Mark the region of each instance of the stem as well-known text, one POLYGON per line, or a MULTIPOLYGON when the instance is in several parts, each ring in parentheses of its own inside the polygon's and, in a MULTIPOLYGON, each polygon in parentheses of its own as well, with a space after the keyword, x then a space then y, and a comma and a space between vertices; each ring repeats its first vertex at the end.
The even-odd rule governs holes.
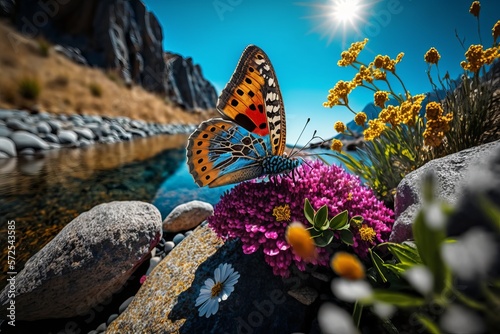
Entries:
POLYGON ((477 18, 476 16, 477 22, 478 33, 480 44, 483 45, 483 44, 480 31, 480 27, 479 14, 478 14, 477 18))
POLYGON ((398 79, 402 86, 404 91, 406 97, 408 91, 407 90, 403 82, 399 76, 394 72, 393 75, 398 79))

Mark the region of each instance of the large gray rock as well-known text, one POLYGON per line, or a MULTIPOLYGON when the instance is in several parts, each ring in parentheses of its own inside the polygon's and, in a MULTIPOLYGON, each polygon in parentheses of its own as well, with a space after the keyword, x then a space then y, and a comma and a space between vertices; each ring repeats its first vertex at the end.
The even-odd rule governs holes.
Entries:
POLYGON ((13 157, 17 156, 17 154, 14 142, 8 138, 4 138, 0 137, 0 152, 4 153, 11 157, 13 157))
POLYGON ((438 198, 452 205, 456 204, 461 195, 461 191, 463 184, 467 182, 471 175, 475 175, 486 166, 488 159, 496 150, 500 149, 500 140, 472 148, 431 161, 418 169, 408 174, 400 183, 397 188, 395 203, 395 216, 396 218, 391 235, 390 241, 397 242, 401 242, 412 238, 412 224, 416 215, 420 208, 422 201, 420 189, 423 178, 428 172, 434 172, 437 181, 436 194, 438 198))
POLYGON ((17 151, 20 151, 26 148, 31 148, 37 150, 43 150, 51 148, 48 143, 47 143, 36 135, 29 132, 23 131, 17 131, 11 134, 10 138, 15 144, 17 151))
MULTIPOLYGON (((24 268, 16 277, 16 320, 32 320, 71 317, 84 314, 94 306, 105 301, 110 295, 119 290, 134 271, 147 257, 150 251, 161 238, 161 216, 158 210, 151 204, 136 201, 101 204, 88 211, 81 214, 66 226, 43 248, 28 260, 24 268)), ((1 312, 5 312, 7 302, 7 287, 0 294, 1 312)))
POLYGON ((108 327, 107 334, 124 333, 287 333, 300 332, 309 325, 308 313, 316 312, 292 297, 288 292, 300 288, 301 283, 313 279, 309 274, 302 273, 300 278, 294 275, 286 280, 273 275, 272 270, 265 262, 261 252, 249 255, 243 254, 240 242, 233 240, 224 244, 209 227, 203 226, 197 229, 170 252, 168 256, 155 267, 126 310, 108 327), (200 318, 195 302, 206 279, 214 277, 214 270, 222 263, 229 263, 241 275, 228 299, 220 303, 218 312, 209 318, 200 318))
POLYGON ((163 222, 163 230, 169 232, 176 232, 189 230, 197 226, 213 214, 214 210, 212 204, 195 200, 181 205, 174 208, 171 213, 167 216, 163 222))
POLYGON ((59 142, 62 144, 72 145, 76 144, 78 140, 78 136, 74 131, 70 130, 61 130, 58 135, 59 142))

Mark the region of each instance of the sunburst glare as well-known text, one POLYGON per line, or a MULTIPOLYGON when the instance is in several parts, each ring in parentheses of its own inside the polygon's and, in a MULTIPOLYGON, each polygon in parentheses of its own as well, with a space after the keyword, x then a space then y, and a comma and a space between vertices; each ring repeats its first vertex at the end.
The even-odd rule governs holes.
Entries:
POLYGON ((371 0, 327 0, 322 3, 307 4, 303 3, 300 4, 312 7, 315 13, 307 18, 320 22, 312 30, 321 34, 321 38, 327 37, 327 43, 330 44, 335 38, 342 37, 342 44, 345 44, 346 35, 351 32, 360 33, 359 24, 367 21, 366 20, 367 10, 377 1, 371 0))

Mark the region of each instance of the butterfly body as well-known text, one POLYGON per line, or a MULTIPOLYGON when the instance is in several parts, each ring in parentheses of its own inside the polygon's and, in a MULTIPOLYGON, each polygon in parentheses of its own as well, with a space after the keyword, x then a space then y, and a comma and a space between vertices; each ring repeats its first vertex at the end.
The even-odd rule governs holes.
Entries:
POLYGON ((286 130, 284 109, 281 95, 275 73, 267 55, 260 48, 251 45, 246 48, 230 81, 222 92, 217 103, 217 107, 223 118, 214 118, 200 124, 198 128, 188 139, 187 153, 189 169, 197 185, 213 187, 240 182, 265 175, 272 175, 287 172, 299 166, 302 161, 284 156, 286 130))

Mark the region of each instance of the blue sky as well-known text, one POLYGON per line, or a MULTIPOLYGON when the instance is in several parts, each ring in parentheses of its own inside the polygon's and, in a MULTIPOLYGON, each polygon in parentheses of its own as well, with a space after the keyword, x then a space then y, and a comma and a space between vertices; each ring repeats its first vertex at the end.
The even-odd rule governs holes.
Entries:
MULTIPOLYGON (((341 52, 353 42, 368 37, 369 43, 358 59, 368 63, 378 54, 386 54, 393 58, 401 51, 406 55, 396 69, 412 94, 423 93, 431 89, 425 72, 427 67, 422 57, 431 46, 437 47, 442 57, 439 64, 441 74, 449 71, 451 76, 455 77, 462 73, 459 63, 464 59, 464 51, 455 35, 455 29, 467 45, 479 43, 476 19, 468 11, 472 1, 466 0, 449 1, 429 0, 310 0, 288 1, 254 0, 198 0, 174 1, 144 0, 145 4, 158 18, 163 28, 164 38, 164 49, 190 57, 201 66, 205 77, 214 84, 219 93, 228 81, 244 48, 249 44, 259 45, 268 55, 274 66, 282 92, 287 118, 287 142, 294 143, 309 116, 312 120, 300 142, 305 143, 316 129, 321 137, 328 138, 334 135, 333 124, 338 120, 348 122, 354 117, 345 107, 324 108, 321 104, 325 101, 329 89, 339 80, 351 80, 355 71, 349 68, 340 68, 336 64, 341 52), (328 5, 339 1, 359 4, 358 19, 353 21, 356 29, 350 23, 341 24, 338 18, 332 20, 328 5)), ((481 1, 480 28, 484 45, 488 47, 492 45, 491 29, 496 21, 500 19, 500 3, 496 0, 481 1)), ((354 110, 360 110, 372 100, 372 93, 360 89, 352 94, 350 101, 354 110)))

